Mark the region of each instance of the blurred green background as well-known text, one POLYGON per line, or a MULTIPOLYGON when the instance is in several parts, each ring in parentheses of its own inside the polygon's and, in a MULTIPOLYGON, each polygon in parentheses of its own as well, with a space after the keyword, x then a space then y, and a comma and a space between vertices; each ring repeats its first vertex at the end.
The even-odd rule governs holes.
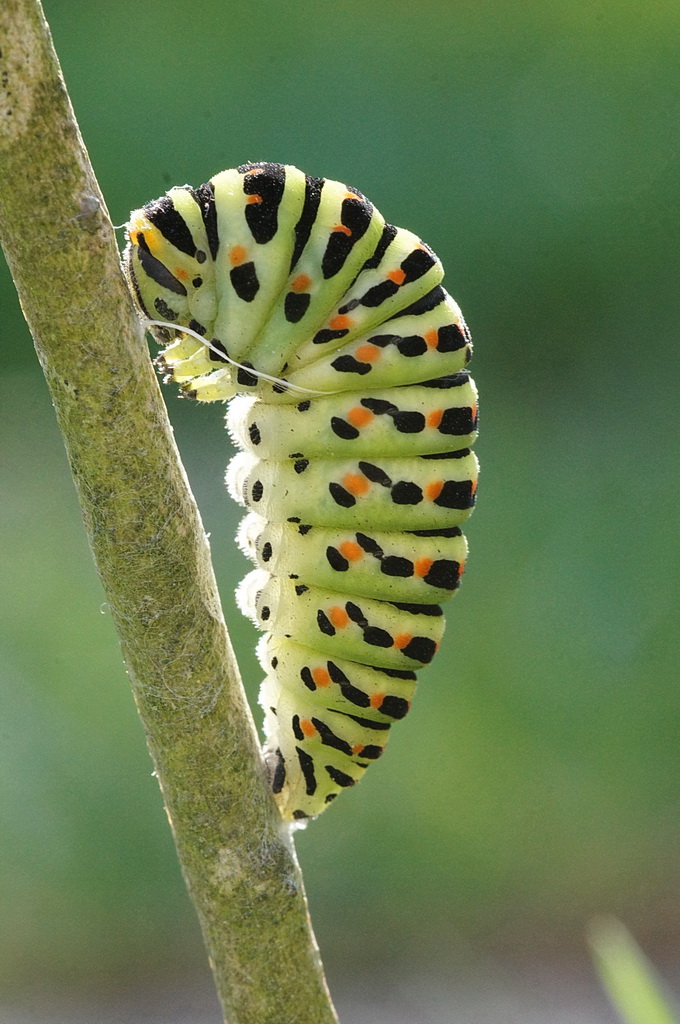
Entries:
MULTIPOLYGON (((249 159, 281 161, 356 185, 394 222, 416 231, 438 251, 476 340, 473 370, 482 398, 480 501, 467 532, 472 552, 463 590, 450 610, 444 649, 423 679, 408 723, 394 730, 387 758, 297 840, 320 943, 332 981, 404 970, 445 973, 488 956, 584 960, 582 929, 595 912, 617 912, 649 949, 680 938, 680 864, 678 438, 678 160, 680 7, 675 3, 395 0, 332 2, 107 2, 97 5, 47 0, 45 5, 80 125, 115 223, 174 184, 193 183, 249 159)), ((205 969, 200 937, 182 883, 109 616, 87 548, 60 438, 8 272, 0 267, 2 434, 0 721, 0 981, 9 995, 177 982, 205 969)), ((166 389, 166 402, 211 541, 226 613, 253 702, 261 678, 252 652, 256 634, 235 608, 232 589, 249 567, 232 543, 238 516, 221 483, 230 450, 219 408, 197 408, 166 389)))

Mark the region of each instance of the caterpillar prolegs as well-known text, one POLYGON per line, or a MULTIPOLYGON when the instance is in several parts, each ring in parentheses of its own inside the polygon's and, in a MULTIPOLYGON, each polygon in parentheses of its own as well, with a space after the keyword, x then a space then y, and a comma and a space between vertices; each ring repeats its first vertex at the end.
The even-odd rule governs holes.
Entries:
POLYGON ((411 232, 390 225, 360 192, 339 182, 308 176, 293 166, 252 162, 221 173, 199 188, 177 187, 131 215, 124 264, 140 310, 162 345, 161 364, 187 394, 202 401, 230 400, 226 423, 240 450, 228 468, 227 483, 233 498, 248 509, 237 540, 256 565, 237 590, 239 606, 265 632, 257 651, 266 676, 259 697, 265 712, 265 753, 277 802, 285 820, 317 816, 344 788, 354 785, 385 748, 391 725, 408 713, 418 670, 433 659, 445 627, 440 605, 458 588, 467 552, 460 528, 474 506, 478 463, 470 450, 477 431, 477 392, 465 368, 471 353, 469 333, 457 305, 441 285, 444 270, 433 251, 411 232))

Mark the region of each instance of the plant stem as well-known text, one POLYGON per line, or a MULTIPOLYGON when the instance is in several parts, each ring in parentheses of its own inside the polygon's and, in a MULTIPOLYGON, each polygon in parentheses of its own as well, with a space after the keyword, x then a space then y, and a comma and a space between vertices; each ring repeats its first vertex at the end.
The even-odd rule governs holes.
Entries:
POLYGON ((336 1021, 309 919, 301 876, 290 837, 283 827, 266 783, 257 740, 224 624, 204 531, 181 464, 140 327, 123 277, 110 221, 77 126, 38 0, 4 0, 0 9, 0 236, 51 393, 75 481, 92 550, 118 632, 133 691, 158 776, 188 889, 198 913, 228 1024, 332 1024, 336 1021))

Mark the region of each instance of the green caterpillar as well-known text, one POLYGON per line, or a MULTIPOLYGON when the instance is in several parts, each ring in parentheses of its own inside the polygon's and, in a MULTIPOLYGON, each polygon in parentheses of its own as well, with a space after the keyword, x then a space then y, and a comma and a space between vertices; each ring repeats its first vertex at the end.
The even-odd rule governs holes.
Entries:
POLYGON ((239 544, 256 565, 237 591, 239 606, 265 633, 257 652, 266 675, 259 698, 265 712, 265 755, 276 800, 286 821, 316 816, 345 788, 354 785, 384 750, 392 723, 407 714, 415 687, 415 671, 432 661, 445 627, 441 607, 459 585, 468 547, 460 529, 474 506, 478 462, 469 449, 477 433, 477 391, 465 368, 471 353, 469 333, 457 305, 440 285, 444 272, 436 255, 414 234, 388 224, 361 192, 335 181, 311 177, 291 165, 251 163, 221 173, 199 188, 179 187, 130 215, 124 265, 141 312, 163 349, 160 363, 186 393, 202 401, 231 400, 226 423, 240 450, 228 468, 227 483, 233 498, 250 510, 239 531, 239 544))

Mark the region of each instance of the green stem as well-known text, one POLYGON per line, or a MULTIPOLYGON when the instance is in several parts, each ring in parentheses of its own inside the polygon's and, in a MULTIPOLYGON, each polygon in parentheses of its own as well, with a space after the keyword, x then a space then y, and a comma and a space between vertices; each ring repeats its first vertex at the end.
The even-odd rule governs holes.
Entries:
POLYGON ((92 550, 120 638, 122 650, 171 823, 186 882, 200 919, 228 1024, 332 1024, 337 1020, 327 991, 294 850, 269 793, 255 733, 224 624, 206 538, 175 445, 139 323, 122 275, 111 224, 76 123, 43 14, 37 0, 4 0, 0 9, 0 236, 51 393, 75 481, 92 550))

